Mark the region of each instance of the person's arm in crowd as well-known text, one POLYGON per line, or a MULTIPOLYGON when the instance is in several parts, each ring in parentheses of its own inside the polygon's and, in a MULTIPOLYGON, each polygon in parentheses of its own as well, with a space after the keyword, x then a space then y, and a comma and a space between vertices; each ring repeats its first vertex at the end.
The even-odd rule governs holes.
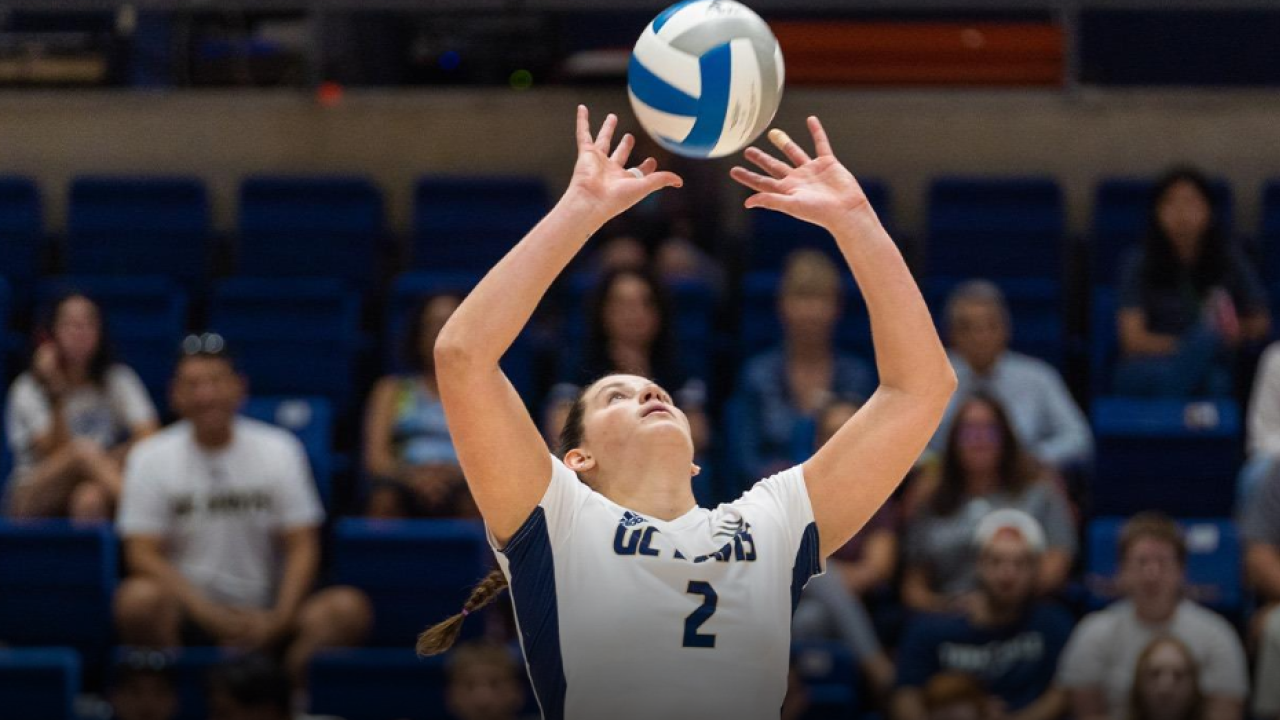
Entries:
POLYGON ((1074 720, 1111 720, 1105 692, 1103 688, 1096 686, 1088 686, 1071 689, 1064 694, 1068 697, 1071 714, 1074 720))
POLYGON ((1059 548, 1049 548, 1042 554, 1039 578, 1037 587, 1040 594, 1047 595, 1055 593, 1064 587, 1069 576, 1074 557, 1073 553, 1059 548))
POLYGON ((386 377, 379 380, 372 391, 366 409, 364 421, 364 471, 369 477, 384 478, 395 478, 400 470, 392 446, 392 426, 394 413, 395 391, 395 378, 386 377))
POLYGON ((839 571, 846 587, 853 594, 861 596, 891 579, 895 568, 898 545, 897 540, 893 532, 887 529, 879 529, 865 539, 861 558, 855 562, 838 562, 833 564, 839 571))
POLYGON ((1049 689, 1032 703, 1020 710, 1009 715, 1008 720, 1057 720, 1064 716, 1068 708, 1067 692, 1055 686, 1049 689))
POLYGON ((227 624, 231 622, 227 609, 203 596, 165 556, 163 536, 131 535, 124 538, 124 554, 130 574, 148 578, 155 581, 169 594, 177 599, 185 614, 216 638, 222 638, 234 633, 227 624))
POLYGON ((279 536, 283 553, 283 565, 279 590, 272 614, 271 636, 284 632, 293 626, 299 609, 312 589, 318 572, 320 551, 319 529, 313 525, 283 529, 279 536))
POLYGON ((1205 720, 1242 720, 1244 713, 1244 703, 1241 699, 1227 696, 1210 694, 1205 697, 1205 720))
POLYGON ((1044 373, 1042 381, 1047 404, 1046 409, 1051 430, 1050 435, 1036 446, 1035 454, 1042 461, 1060 468, 1065 464, 1087 460, 1093 454, 1093 438, 1087 421, 1058 374, 1052 371, 1044 373))
POLYGON ((1267 348, 1260 361, 1250 398, 1247 423, 1249 454, 1262 453, 1280 456, 1280 343, 1276 343, 1267 348))
POLYGON ((1249 542, 1247 546, 1245 558, 1246 569, 1249 581, 1255 592, 1268 601, 1280 600, 1280 549, 1268 543, 1256 542, 1249 542))
POLYGON ((901 592, 901 598, 903 602, 909 609, 926 613, 947 611, 949 604, 945 597, 931 589, 926 570, 918 565, 908 564, 904 571, 901 592))
POLYGON ((1271 329, 1269 313, 1265 310, 1261 310, 1241 315, 1241 331, 1243 339, 1248 342, 1259 342, 1268 338, 1271 329))
POLYGON ((1173 354, 1178 348, 1178 336, 1152 332, 1148 329, 1146 315, 1143 310, 1135 308, 1121 308, 1117 314, 1118 333, 1123 354, 1127 356, 1156 356, 1173 354))
POLYGON ((926 720, 927 714, 923 699, 923 692, 917 687, 903 687, 896 690, 893 694, 891 702, 891 713, 894 720, 926 720))

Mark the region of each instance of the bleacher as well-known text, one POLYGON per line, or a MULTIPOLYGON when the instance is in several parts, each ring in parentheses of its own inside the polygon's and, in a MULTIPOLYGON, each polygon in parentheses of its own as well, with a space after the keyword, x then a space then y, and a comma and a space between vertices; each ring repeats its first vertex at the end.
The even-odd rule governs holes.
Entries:
MULTIPOLYGON (((42 198, 50 193, 24 178, 0 177, 0 314, 0 367, 10 381, 21 363, 28 314, 70 287, 83 290, 101 304, 115 348, 137 371, 161 408, 178 340, 188 329, 217 329, 236 349, 255 395, 245 413, 286 427, 301 437, 327 507, 334 515, 350 514, 362 480, 346 460, 359 446, 339 430, 356 426, 372 376, 398 367, 395 341, 419 299, 441 292, 464 293, 548 208, 548 189, 531 178, 425 178, 411 192, 413 226, 405 239, 389 234, 383 190, 361 177, 252 177, 241 185, 235 237, 220 237, 211 227, 206 186, 197 178, 84 177, 70 183, 66 236, 56 243, 42 231, 42 198)), ((1241 410, 1234 399, 1150 400, 1110 396, 1106 380, 1115 357, 1113 278, 1118 256, 1142 232, 1149 179, 1100 177, 1096 186, 1088 273, 1068 273, 1068 241, 1061 188, 1052 177, 944 177, 930 184, 920 283, 937 314, 947 291, 969 277, 991 278, 1006 291, 1012 307, 1015 347, 1061 367, 1084 366, 1076 393, 1088 407, 1099 450, 1091 481, 1085 576, 1094 604, 1109 596, 1100 579, 1113 574, 1116 516, 1155 508, 1185 519, 1192 548, 1191 579, 1213 607, 1239 614, 1244 603, 1237 538, 1230 517, 1243 444, 1241 410), (1090 323, 1077 322, 1068 311, 1072 297, 1088 304, 1090 323)), ((490 568, 491 554, 477 525, 453 521, 376 522, 347 517, 334 522, 328 548, 331 579, 364 589, 378 614, 371 647, 323 655, 311 667, 311 710, 349 718, 431 717, 443 694, 441 662, 416 660, 410 651, 417 630, 456 611, 469 588, 490 568)), ((120 572, 115 539, 108 527, 87 528, 56 522, 0 523, 0 638, 16 647, 0 650, 0 714, 55 720, 72 717, 74 695, 101 677, 114 645, 109 603, 120 572)), ((745 271, 727 301, 697 281, 672 287, 685 366, 703 374, 729 373, 779 337, 775 292, 785 252, 799 247, 834 248, 822 234, 778 215, 752 214, 745 271)), ((546 359, 582 341, 588 279, 576 275, 568 281, 561 334, 523 336, 503 364, 532 408, 539 408, 546 359)), ((797 645, 798 666, 813 685, 823 716, 845 716, 862 701, 850 660, 837 647, 797 645)), ((1265 187, 1260 237, 1273 305, 1280 307, 1280 176, 1265 187)), ((872 343, 864 309, 851 282, 837 342, 868 359, 872 343)), ((896 227, 890 187, 868 181, 867 188, 885 224, 896 227)), ((719 443, 734 444, 732 409, 713 397, 719 443)), ((196 648, 178 664, 192 678, 217 657, 196 648)), ((1230 222, 1231 186, 1217 184, 1224 219, 1230 222)), ((738 481, 727 479, 711 491, 721 501, 738 481)))

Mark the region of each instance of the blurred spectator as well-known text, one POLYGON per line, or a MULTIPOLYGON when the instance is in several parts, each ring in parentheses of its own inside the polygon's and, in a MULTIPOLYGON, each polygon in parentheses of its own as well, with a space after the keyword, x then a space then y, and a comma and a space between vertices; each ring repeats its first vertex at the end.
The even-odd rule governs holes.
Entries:
POLYGON ((446 702, 450 715, 457 720, 516 720, 525 703, 525 690, 522 667, 505 646, 483 642, 464 643, 450 653, 446 667, 448 678, 446 702))
MULTIPOLYGON (((894 574, 898 549, 897 538, 897 508, 891 499, 849 542, 829 557, 826 573, 812 578, 805 587, 793 618, 793 637, 800 640, 817 639, 838 639, 846 644, 856 661, 875 689, 886 692, 891 688, 894 671, 892 662, 883 650, 863 600, 865 596, 888 585, 894 574)), ((819 412, 815 450, 831 438, 859 408, 859 403, 847 400, 834 400, 819 412)))
POLYGON ((381 518, 433 517, 478 517, 452 443, 437 388, 434 363, 434 345, 441 329, 461 301, 456 295, 441 295, 426 300, 410 318, 403 347, 405 367, 414 368, 411 374, 384 376, 374 386, 365 413, 364 472, 373 481, 367 514, 381 518))
POLYGON ((1182 397, 1197 395, 1231 395, 1234 389, 1231 370, 1233 351, 1242 343, 1261 342, 1270 331, 1265 292, 1254 268, 1235 244, 1222 232, 1207 179, 1197 170, 1181 168, 1169 172, 1157 185, 1152 200, 1148 234, 1144 243, 1127 258, 1120 275, 1117 322, 1122 359, 1114 377, 1115 391, 1124 395, 1182 397))
POLYGON ((1280 718, 1280 465, 1276 465, 1260 482, 1250 501, 1244 505, 1241 515, 1240 531, 1246 546, 1245 563, 1246 573, 1260 607, 1255 614, 1254 629, 1259 641, 1259 651, 1254 702, 1254 714, 1260 718, 1280 718))
POLYGON ((127 651, 115 664, 113 681, 110 693, 113 720, 174 720, 178 717, 179 705, 175 673, 170 660, 164 653, 155 650, 138 649, 127 651))
POLYGON ((1065 693, 1053 685, 1058 658, 1071 633, 1072 619, 1063 609, 1036 599, 1040 559, 1046 547, 1044 531, 1032 516, 1018 510, 1006 509, 994 511, 981 521, 970 543, 978 548, 978 592, 963 615, 918 615, 908 629, 899 649, 898 686, 893 705, 897 720, 926 720, 930 714, 922 692, 931 677, 941 672, 964 672, 980 679, 992 698, 991 706, 1000 708, 1015 720, 1051 720, 1063 716, 1067 707, 1065 693))
POLYGON ((1269 346, 1261 356, 1248 406, 1247 429, 1247 443, 1248 459, 1240 473, 1237 492, 1237 507, 1242 509, 1246 507, 1260 483, 1280 464, 1276 462, 1280 457, 1280 341, 1269 346))
POLYGON ((922 699, 928 720, 995 720, 998 716, 990 698, 979 682, 972 675, 956 672, 944 672, 935 675, 926 683, 922 692, 922 699))
POLYGON ((972 393, 982 393, 998 400, 1007 410, 1022 445, 1044 465, 1060 470, 1088 462, 1091 457, 1093 442, 1088 424, 1056 369, 1044 361, 1010 350, 1009 345, 1012 329, 1009 311, 1002 293, 995 284, 975 279, 962 284, 953 291, 947 301, 946 317, 951 347, 950 357, 959 381, 958 390, 930 446, 938 450, 946 437, 955 412, 972 393))
MULTIPOLYGON (((673 316, 665 290, 657 279, 647 271, 617 270, 605 274, 593 292, 588 307, 588 325, 583 351, 576 363, 563 372, 563 382, 576 387, 583 387, 610 373, 629 373, 649 378, 668 391, 688 417, 696 449, 705 448, 708 440, 707 420, 703 410, 706 393, 704 380, 689 376, 681 364, 675 334, 673 316)), ((544 430, 553 437, 558 435, 560 429, 551 422, 552 418, 563 418, 566 405, 573 403, 571 395, 557 388, 549 400, 544 430)))
POLYGON ((718 296, 723 292, 725 284, 724 271, 715 259, 697 246, 690 238, 693 231, 692 225, 686 218, 674 220, 671 233, 658 244, 654 259, 654 267, 660 278, 666 283, 696 281, 707 284, 718 296))
POLYGON ((140 379, 130 367, 113 361, 99 307, 83 294, 73 293, 58 299, 41 325, 30 369, 20 375, 10 388, 6 410, 6 431, 16 464, 7 489, 7 513, 16 517, 68 516, 80 520, 110 520, 120 492, 122 462, 131 444, 157 430, 157 412, 140 379))
POLYGON ((600 247, 592 257, 592 264, 595 270, 602 275, 616 271, 626 270, 643 272, 648 264, 648 252, 644 244, 638 237, 628 234, 620 234, 605 240, 600 247))
POLYGON ((1183 597, 1185 578, 1186 548, 1178 524, 1158 513, 1140 513, 1127 522, 1119 539, 1119 586, 1125 598, 1083 618, 1063 653, 1058 682, 1070 693, 1073 715, 1079 720, 1124 720, 1128 712, 1139 657, 1153 639, 1166 635, 1175 637, 1191 650, 1199 671, 1199 685, 1205 696, 1205 717, 1209 720, 1241 720, 1248 684, 1244 650, 1233 628, 1219 615, 1183 597))
POLYGON ((1205 718, 1204 699, 1199 686, 1199 672, 1191 651, 1177 637, 1165 636, 1153 640, 1140 655, 1136 666, 1133 691, 1131 695, 1129 720, 1201 720, 1205 718))
POLYGON ((283 667, 267 656, 256 654, 249 654, 217 664, 209 671, 207 696, 210 720, 293 720, 293 689, 289 676, 283 667))
POLYGON ((787 684, 787 690, 781 710, 780 720, 803 720, 811 707, 811 699, 808 687, 796 664, 794 654, 789 665, 787 684))
POLYGON ((1067 500, 1057 485, 1042 478, 1040 466, 1022 450, 1002 405, 990 398, 976 393, 960 404, 948 435, 936 484, 908 524, 902 596, 906 606, 918 611, 937 612, 953 609, 976 587, 976 550, 969 541, 982 518, 996 508, 1016 508, 1033 516, 1046 532, 1047 548, 1037 564, 1039 573, 1035 587, 1040 594, 1057 592, 1066 581, 1076 550, 1076 529, 1067 500))
POLYGON ((780 284, 778 306, 784 333, 783 345, 748 360, 741 374, 739 394, 743 401, 741 464, 751 479, 764 477, 796 464, 794 430, 833 397, 866 397, 874 388, 874 376, 864 361, 836 350, 833 336, 840 316, 843 291, 840 272, 826 255, 814 250, 800 250, 789 256, 780 284))
POLYGON ((136 646, 223 645, 281 652, 296 681, 302 681, 308 659, 322 647, 354 644, 363 638, 372 619, 367 598, 352 587, 333 587, 311 594, 318 570, 323 513, 301 444, 290 432, 236 415, 246 387, 218 335, 187 337, 172 386, 173 408, 184 419, 136 446, 129 456, 118 522, 130 575, 116 594, 115 613, 122 642, 136 646))

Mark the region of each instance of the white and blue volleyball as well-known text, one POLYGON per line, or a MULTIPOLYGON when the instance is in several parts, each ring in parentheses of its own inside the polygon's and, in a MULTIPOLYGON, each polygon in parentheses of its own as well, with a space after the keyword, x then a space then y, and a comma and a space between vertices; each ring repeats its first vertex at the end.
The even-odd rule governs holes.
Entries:
POLYGON ((778 107, 784 82, 783 58, 777 42, 768 25, 754 12, 735 0, 685 0, 662 11, 644 31, 631 55, 628 76, 630 101, 643 129, 665 148, 680 155, 699 158, 715 158, 737 152, 755 140, 768 127, 778 107))

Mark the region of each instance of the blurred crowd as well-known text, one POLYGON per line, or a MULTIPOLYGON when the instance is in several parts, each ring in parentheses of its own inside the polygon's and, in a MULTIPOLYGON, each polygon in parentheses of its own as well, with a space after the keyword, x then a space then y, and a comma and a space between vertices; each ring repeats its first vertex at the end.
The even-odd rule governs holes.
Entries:
MULTIPOLYGON (((938 320, 961 385, 933 441, 897 494, 806 588, 792 622, 795 638, 838 640, 853 654, 872 708, 898 720, 1232 720, 1280 717, 1280 405, 1280 344, 1264 347, 1271 330, 1265 295, 1249 257, 1216 230, 1209 186, 1198 173, 1181 170, 1158 186, 1149 231, 1120 269, 1115 321, 1120 344, 1112 387, 1125 396, 1190 398, 1248 387, 1248 458, 1236 483, 1250 610, 1227 619, 1186 594, 1187 545, 1177 522, 1156 512, 1130 517, 1119 536, 1112 603, 1097 608, 1080 592, 1082 532, 1089 510, 1080 490, 1094 460, 1091 427, 1055 366, 1011 349, 1012 315, 997 284, 974 278, 953 289, 938 320)), ((360 589, 322 584, 323 508, 302 445, 290 432, 240 415, 251 385, 216 329, 182 340, 166 408, 157 408, 133 370, 113 359, 100 310, 91 297, 72 292, 52 305, 38 330, 29 366, 10 386, 4 424, 16 464, 3 501, 9 518, 69 517, 82 522, 112 522, 124 545, 127 573, 114 601, 120 643, 134 647, 232 646, 253 652, 216 669, 208 685, 215 718, 287 718, 305 687, 307 663, 320 649, 360 644, 375 619, 360 589)), ((728 273, 677 224, 656 243, 619 230, 602 239, 581 270, 592 278, 582 347, 552 355, 541 397, 527 399, 553 448, 576 388, 612 371, 647 375, 670 391, 690 417, 699 458, 718 485, 698 495, 727 499, 757 480, 801 461, 851 417, 876 386, 875 362, 838 346, 835 330, 846 305, 846 270, 823 251, 799 250, 788 258, 777 293, 778 344, 718 377, 702 377, 682 363, 669 287, 690 276, 724 291, 728 273)), ((478 518, 456 457, 436 387, 432 344, 462 297, 446 294, 426 298, 401 337, 408 372, 380 377, 365 400, 358 463, 360 513, 386 519, 478 518)), ((462 646, 449 660, 448 710, 457 718, 514 718, 527 707, 521 668, 509 649, 511 624, 498 622, 486 641, 462 646)), ((170 719, 177 699, 164 652, 141 650, 120 660, 108 695, 120 720, 170 719)), ((802 681, 794 681, 783 716, 803 718, 808 704, 802 681)), ((859 469, 849 468, 851 492, 859 469)))

